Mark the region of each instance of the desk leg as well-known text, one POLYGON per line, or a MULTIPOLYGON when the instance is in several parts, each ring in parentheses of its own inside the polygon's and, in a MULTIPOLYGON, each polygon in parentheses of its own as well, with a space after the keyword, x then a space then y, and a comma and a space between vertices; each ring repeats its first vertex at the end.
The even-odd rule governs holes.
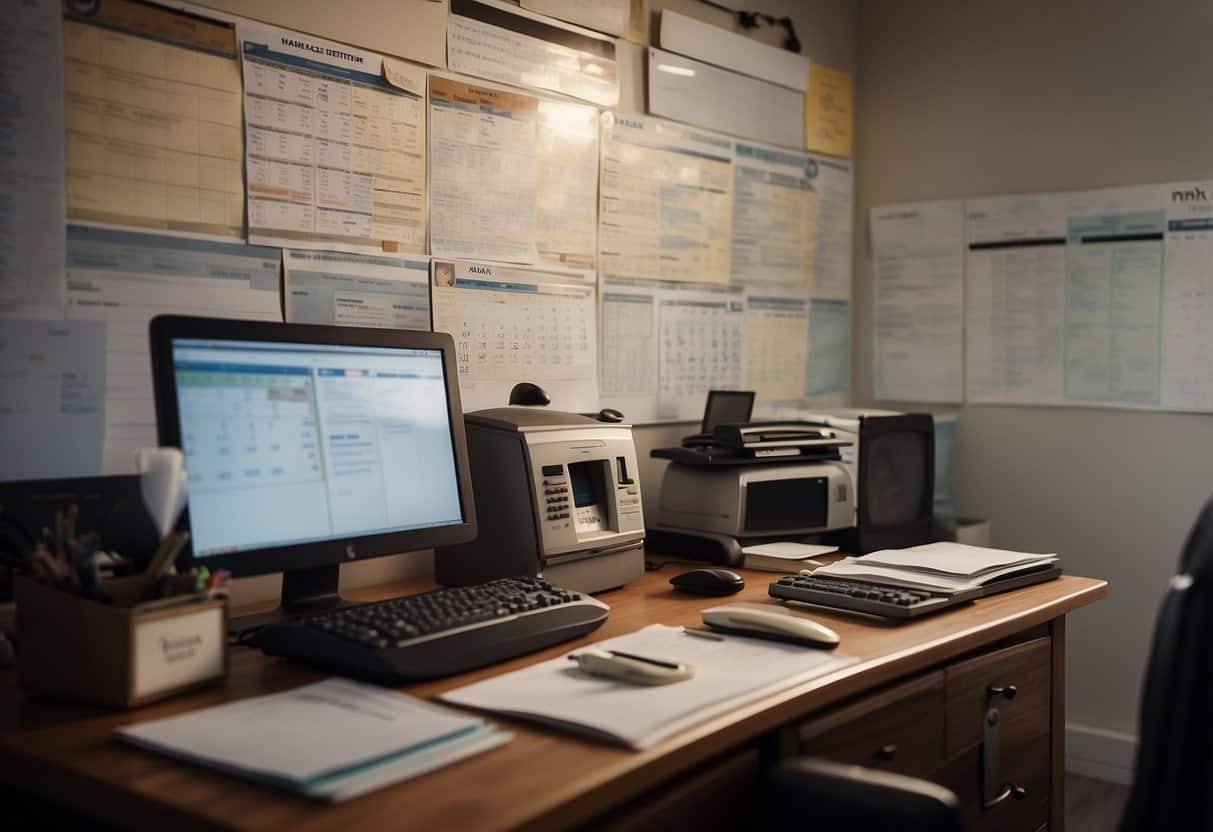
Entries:
POLYGON ((1050 832, 1064 832, 1065 822, 1065 730, 1066 723, 1065 692, 1065 616, 1059 616, 1051 621, 1052 664, 1051 669, 1051 765, 1052 791, 1050 797, 1050 832))

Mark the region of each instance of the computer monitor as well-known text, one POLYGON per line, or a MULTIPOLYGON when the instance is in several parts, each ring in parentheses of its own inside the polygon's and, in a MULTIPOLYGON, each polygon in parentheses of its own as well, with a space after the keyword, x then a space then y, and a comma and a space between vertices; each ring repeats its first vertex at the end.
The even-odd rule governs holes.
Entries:
POLYGON ((231 629, 242 630, 294 615, 345 605, 337 593, 340 563, 474 540, 476 525, 453 343, 448 334, 161 316, 149 324, 159 443, 183 449, 189 486, 188 506, 181 523, 190 533, 189 555, 194 565, 228 569, 237 577, 282 571, 281 606, 271 614, 234 620, 231 629))

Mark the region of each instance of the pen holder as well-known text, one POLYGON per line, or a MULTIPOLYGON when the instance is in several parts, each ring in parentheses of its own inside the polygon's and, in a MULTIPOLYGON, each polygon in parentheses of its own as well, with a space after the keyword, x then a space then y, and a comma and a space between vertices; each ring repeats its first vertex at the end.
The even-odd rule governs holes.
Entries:
POLYGON ((126 603, 139 576, 105 583, 116 603, 106 604, 20 576, 15 585, 18 681, 24 691, 54 698, 117 708, 136 707, 217 681, 227 676, 228 662, 226 635, 227 599, 173 598, 139 604, 126 603))

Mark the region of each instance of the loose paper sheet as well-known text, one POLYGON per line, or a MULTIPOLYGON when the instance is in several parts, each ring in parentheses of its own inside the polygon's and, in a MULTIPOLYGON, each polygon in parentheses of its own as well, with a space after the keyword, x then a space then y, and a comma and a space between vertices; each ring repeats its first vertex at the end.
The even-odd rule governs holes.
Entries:
POLYGON ((956 201, 873 207, 871 223, 874 270, 874 396, 884 401, 957 402, 963 399, 963 275, 964 203, 956 201))
POLYGON ((702 414, 708 389, 741 389, 745 370, 745 292, 737 287, 700 287, 686 284, 604 279, 601 291, 602 319, 601 393, 603 406, 618 408, 630 422, 698 419, 702 414))
POLYGON ((811 156, 816 165, 814 188, 817 196, 815 260, 813 293, 815 297, 848 300, 851 296, 852 279, 853 175, 851 163, 819 156, 811 156))
POLYGON ((241 26, 244 74, 244 113, 247 126, 247 162, 249 239, 254 242, 308 248, 423 252, 425 247, 425 70, 355 48, 288 30, 250 23, 241 26))
POLYGON ((70 226, 67 237, 67 317, 69 322, 96 321, 104 325, 104 436, 100 470, 92 474, 128 474, 133 472, 133 451, 140 447, 158 444, 148 338, 148 323, 156 314, 169 313, 255 320, 281 321, 279 284, 280 252, 276 249, 147 233, 70 226))
POLYGON ((605 277, 655 279, 716 283, 727 282, 730 271, 733 175, 731 140, 701 130, 642 116, 609 112, 602 115, 602 149, 599 224, 600 269, 605 277))
POLYGON ((429 83, 430 95, 431 164, 430 173, 431 205, 430 251, 436 256, 484 259, 530 264, 536 260, 537 125, 538 100, 533 97, 431 75, 429 83))
POLYGON ((817 243, 818 215, 818 195, 815 189, 818 173, 817 163, 810 155, 739 141, 735 143, 731 271, 732 282, 758 288, 783 288, 813 292, 817 243))
POLYGON ((838 394, 845 395, 849 389, 850 373, 850 341, 851 321, 850 302, 843 300, 813 298, 810 305, 809 342, 804 389, 805 397, 820 397, 838 394))
POLYGON ((599 113, 594 107, 540 99, 538 106, 536 161, 536 242, 540 258, 576 266, 593 267, 597 246, 597 198, 599 151, 599 113))
POLYGON ((244 226, 244 190, 242 167, 241 81, 234 26, 128 0, 116 0, 100 5, 96 14, 84 19, 68 14, 64 21, 64 95, 66 123, 67 218, 72 219, 242 238, 244 226))
POLYGON ((757 399, 767 401, 798 400, 803 396, 810 352, 810 300, 807 295, 787 292, 780 293, 750 289, 746 298, 745 329, 745 364, 744 387, 755 392, 757 399))
POLYGON ((502 265, 434 259, 432 267, 433 330, 450 333, 455 341, 462 404, 465 412, 508 405, 509 391, 519 382, 534 382, 548 391, 554 409, 577 411, 598 409, 597 366, 597 332, 595 312, 595 275, 591 272, 547 272, 502 265))
POLYGON ((297 250, 283 250, 285 320, 291 322, 429 331, 430 327, 429 278, 429 258, 421 255, 395 256, 297 250))
POLYGON ((64 136, 62 6, 60 0, 34 0, 9 6, 0 34, 0 82, 6 104, 0 111, 0 181, 10 198, 0 201, 0 305, 23 304, 62 306, 63 300, 64 136))
POLYGON ((605 107, 615 106, 618 101, 618 69, 613 40, 593 31, 565 23, 495 0, 452 0, 448 24, 447 65, 450 70, 521 87, 544 89, 583 99, 605 107))

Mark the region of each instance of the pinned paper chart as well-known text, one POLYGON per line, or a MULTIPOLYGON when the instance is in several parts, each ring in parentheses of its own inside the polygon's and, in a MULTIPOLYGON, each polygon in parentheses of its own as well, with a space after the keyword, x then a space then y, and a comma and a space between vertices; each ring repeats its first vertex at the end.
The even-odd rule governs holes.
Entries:
POLYGON ((744 387, 754 391, 757 399, 765 401, 795 400, 804 397, 810 346, 810 299, 805 294, 762 292, 751 289, 746 298, 745 327, 745 362, 744 387))
POLYGON ((552 398, 552 408, 575 411, 597 410, 597 331, 595 313, 595 278, 593 272, 547 272, 500 265, 434 259, 432 266, 432 295, 434 330, 451 334, 454 339, 463 409, 467 411, 507 405, 510 391, 518 382, 532 382, 544 387, 552 398))
POLYGON ((844 403, 850 380, 850 305, 849 301, 815 298, 810 303, 809 344, 804 389, 805 397, 825 402, 829 396, 839 398, 838 404, 844 403))
POLYGON ((241 80, 233 25, 130 0, 101 3, 86 17, 76 17, 69 3, 63 26, 68 219, 241 237, 244 225, 244 188, 242 170, 241 80))
POLYGON ((875 397, 883 401, 959 402, 963 397, 963 272, 964 204, 958 201, 889 206, 872 209, 871 227, 874 268, 874 363, 875 397))
POLYGON ((574 266, 593 267, 597 245, 597 201, 599 146, 599 113, 594 107, 540 99, 538 106, 536 161, 536 245, 541 258, 574 266))
POLYGON ((605 277, 674 280, 707 283, 727 283, 730 271, 733 181, 731 140, 697 129, 642 116, 609 112, 602 115, 602 132, 599 235, 600 269, 605 277))
POLYGON ((810 156, 816 167, 816 176, 813 183, 817 198, 815 255, 813 293, 815 297, 842 300, 850 300, 852 279, 853 175, 851 163, 820 156, 810 156))
POLYGON ((817 162, 806 154, 738 141, 735 146, 731 268, 731 282, 756 287, 798 289, 810 292, 814 289, 818 218, 818 199, 815 187, 818 171, 817 162))
POLYGON ((538 100, 530 96, 434 76, 430 80, 431 167, 430 172, 431 207, 430 251, 436 256, 485 259, 529 264, 537 260, 535 223, 536 209, 536 148, 538 100))
POLYGON ((699 418, 708 389, 741 389, 745 370, 745 291, 735 287, 700 287, 684 284, 604 279, 601 290, 602 349, 601 362, 602 405, 619 409, 630 422, 699 418))
POLYGON ((285 319, 290 322, 416 330, 430 330, 429 275, 429 258, 421 255, 395 256, 297 250, 283 250, 285 319))
POLYGON ((423 252, 425 248, 425 73, 422 69, 355 48, 287 30, 249 23, 242 25, 247 162, 249 239, 254 242, 310 248, 423 252))

